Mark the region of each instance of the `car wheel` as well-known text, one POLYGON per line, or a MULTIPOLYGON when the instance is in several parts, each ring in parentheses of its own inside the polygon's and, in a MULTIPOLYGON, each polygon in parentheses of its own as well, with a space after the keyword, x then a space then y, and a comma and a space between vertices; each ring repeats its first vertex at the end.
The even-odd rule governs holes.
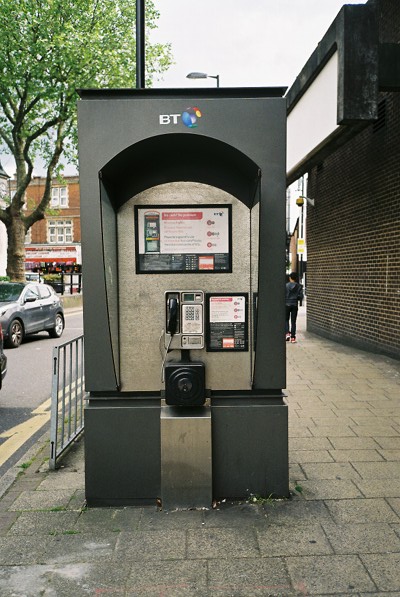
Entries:
POLYGON ((5 342, 5 346, 9 348, 18 348, 21 344, 24 336, 24 332, 22 323, 17 319, 13 319, 9 327, 8 336, 5 342))
POLYGON ((56 315, 54 327, 49 330, 49 333, 50 337, 55 338, 59 338, 63 334, 64 328, 64 320, 63 316, 59 313, 56 315))

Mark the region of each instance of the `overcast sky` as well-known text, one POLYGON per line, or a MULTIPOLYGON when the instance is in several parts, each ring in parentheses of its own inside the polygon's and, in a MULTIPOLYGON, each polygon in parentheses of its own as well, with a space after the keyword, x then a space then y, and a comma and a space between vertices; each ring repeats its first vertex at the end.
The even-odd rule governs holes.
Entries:
POLYGON ((155 86, 160 87, 211 87, 216 85, 215 79, 191 80, 185 77, 190 71, 197 71, 220 76, 220 86, 290 86, 344 4, 365 4, 367 0, 357 0, 346 2, 342 0, 204 0, 189 3, 182 0, 155 0, 155 4, 160 13, 157 31, 151 33, 154 41, 171 42, 175 64, 155 86))
MULTIPOLYGON (((289 88, 345 2, 341 0, 204 0, 189 3, 182 0, 154 0, 160 15, 157 30, 151 32, 151 40, 171 44, 175 63, 160 81, 155 82, 154 87, 211 87, 216 85, 215 79, 190 80, 185 77, 189 72, 194 71, 220 76, 220 86, 285 86, 289 88)), ((5 169, 11 176, 14 172, 14 163, 10 155, 2 154, 0 158, 5 169)), ((367 0, 353 0, 347 4, 365 4, 367 0)), ((75 170, 67 167, 64 174, 74 174, 75 170)), ((42 176, 43 170, 37 167, 34 174, 42 176)))

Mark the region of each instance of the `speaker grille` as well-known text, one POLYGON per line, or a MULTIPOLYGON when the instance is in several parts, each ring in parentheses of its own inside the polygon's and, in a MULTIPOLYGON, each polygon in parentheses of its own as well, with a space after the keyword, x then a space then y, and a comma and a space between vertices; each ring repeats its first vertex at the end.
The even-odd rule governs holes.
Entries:
POLYGON ((185 364, 179 363, 167 363, 165 366, 165 396, 166 404, 170 405, 189 406, 200 406, 204 404, 205 400, 205 368, 203 363, 189 363, 185 364))

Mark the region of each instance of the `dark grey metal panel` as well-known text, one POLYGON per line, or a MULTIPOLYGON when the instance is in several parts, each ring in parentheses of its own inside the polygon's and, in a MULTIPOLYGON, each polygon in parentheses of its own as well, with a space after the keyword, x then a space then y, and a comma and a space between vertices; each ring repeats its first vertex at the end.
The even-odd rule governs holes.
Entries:
POLYGON ((400 43, 384 43, 379 45, 379 89, 382 91, 400 91, 400 43))
POLYGON ((87 201, 81 201, 81 224, 83 232, 82 237, 82 248, 84 283, 84 291, 83 306, 85 341, 85 386, 87 391, 111 391, 117 388, 111 343, 106 293, 105 271, 101 230, 101 213, 99 185, 97 176, 92 182, 84 173, 86 168, 82 167, 80 182, 80 188, 81 196, 88 196, 87 201))
POLYGON ((213 494, 216 499, 230 498, 235 499, 243 499, 254 493, 266 497, 272 494, 276 496, 285 497, 289 496, 288 475, 288 406, 282 401, 281 403, 261 406, 212 406, 213 473, 213 494))
POLYGON ((273 149, 262 171, 260 200, 259 247, 259 265, 257 331, 257 343, 255 356, 254 389, 277 389, 286 387, 286 347, 283 334, 285 313, 284 298, 285 276, 285 207, 283 198, 285 193, 286 149, 286 106, 281 102, 280 109, 275 111, 276 125, 269 129, 270 142, 273 149))
POLYGON ((370 121, 377 118, 378 80, 378 29, 376 19, 375 9, 372 4, 366 5, 347 5, 342 8, 337 19, 337 40, 339 56, 338 89, 338 113, 337 120, 338 124, 355 124, 364 120, 370 121))
POLYGON ((129 405, 116 408, 112 407, 90 406, 85 409, 85 462, 86 498, 89 505, 116 504, 127 505, 136 501, 142 501, 155 504, 161 490, 160 431, 160 406, 136 407, 132 401, 129 405))
POLYGON ((119 313, 118 309, 119 279, 118 264, 117 221, 116 214, 111 203, 104 185, 101 182, 100 187, 102 226, 104 269, 106 288, 106 293, 108 316, 108 321, 114 369, 114 378, 112 382, 115 386, 120 387, 119 354, 119 313))

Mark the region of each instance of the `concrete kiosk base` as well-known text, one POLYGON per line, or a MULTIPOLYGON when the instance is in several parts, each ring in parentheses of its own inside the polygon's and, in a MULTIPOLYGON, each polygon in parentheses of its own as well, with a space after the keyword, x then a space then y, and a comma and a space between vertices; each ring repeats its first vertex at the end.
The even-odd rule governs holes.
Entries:
POLYGON ((212 398, 210 414, 200 419, 172 421, 166 413, 161 413, 161 400, 111 399, 91 401, 85 411, 85 454, 86 498, 89 506, 114 506, 156 504, 157 499, 163 499, 165 508, 209 507, 212 499, 246 499, 251 495, 288 497, 288 408, 282 397, 239 399, 235 397, 212 398), (179 439, 170 445, 168 437, 174 426, 179 439), (212 479, 212 493, 210 498, 208 478, 211 469, 209 447, 211 451, 212 479), (211 421, 212 444, 206 441, 211 421), (179 466, 173 465, 177 450, 180 454, 179 466), (180 475, 183 466, 187 467, 187 474, 180 475), (202 461, 195 464, 200 454, 202 461), (182 487, 184 478, 188 484, 182 487), (183 491, 187 496, 182 499, 183 491))

